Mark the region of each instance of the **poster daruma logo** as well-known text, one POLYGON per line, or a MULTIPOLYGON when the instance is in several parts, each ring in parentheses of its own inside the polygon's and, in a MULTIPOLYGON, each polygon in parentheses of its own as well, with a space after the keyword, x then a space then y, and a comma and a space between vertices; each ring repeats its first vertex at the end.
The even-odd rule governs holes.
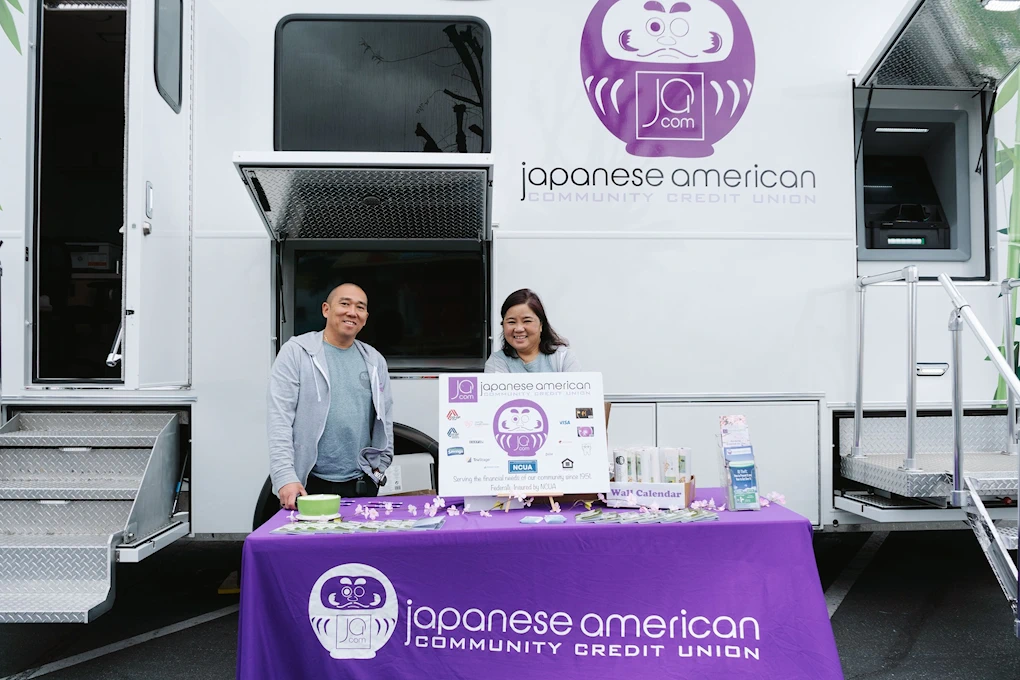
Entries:
POLYGON ((500 448, 510 456, 534 456, 547 440, 549 429, 546 414, 538 403, 525 399, 517 399, 504 404, 499 408, 493 423, 493 433, 500 448))
POLYGON ((755 54, 750 28, 733 0, 599 0, 588 17, 581 39, 581 70, 588 98, 598 118, 609 131, 626 144, 627 152, 638 157, 710 157, 713 145, 727 135, 742 117, 751 97, 755 72, 755 54))

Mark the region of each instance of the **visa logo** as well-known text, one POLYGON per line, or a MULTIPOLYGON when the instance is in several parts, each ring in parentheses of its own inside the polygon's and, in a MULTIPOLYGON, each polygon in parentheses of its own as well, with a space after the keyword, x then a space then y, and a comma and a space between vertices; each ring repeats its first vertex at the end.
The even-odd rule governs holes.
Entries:
POLYGON ((531 460, 526 461, 509 461, 509 473, 537 473, 537 461, 531 460))

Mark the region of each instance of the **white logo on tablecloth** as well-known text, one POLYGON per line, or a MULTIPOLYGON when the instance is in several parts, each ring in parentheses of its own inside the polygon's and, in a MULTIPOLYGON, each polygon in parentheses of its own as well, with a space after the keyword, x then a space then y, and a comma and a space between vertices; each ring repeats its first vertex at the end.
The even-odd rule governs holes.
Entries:
POLYGON ((398 615, 398 608, 395 591, 390 581, 382 572, 366 564, 350 563, 333 567, 321 575, 311 590, 309 601, 309 615, 312 628, 323 647, 336 659, 372 659, 394 633, 398 615))

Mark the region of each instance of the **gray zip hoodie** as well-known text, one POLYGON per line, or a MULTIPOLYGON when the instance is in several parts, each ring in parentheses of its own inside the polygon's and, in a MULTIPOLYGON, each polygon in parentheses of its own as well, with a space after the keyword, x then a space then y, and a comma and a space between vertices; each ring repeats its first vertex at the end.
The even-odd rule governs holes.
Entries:
MULTIPOLYGON (((271 370, 268 393, 268 436, 270 465, 273 493, 278 495, 280 487, 297 481, 304 485, 317 460, 319 439, 324 431, 330 404, 330 387, 324 347, 323 331, 312 331, 290 339, 281 348, 271 370)), ((358 457, 359 468, 378 481, 372 471, 385 472, 393 459, 392 398, 386 361, 378 351, 361 341, 355 340, 355 345, 365 360, 371 380, 372 400, 376 416, 372 429, 371 446, 360 450, 358 457)))

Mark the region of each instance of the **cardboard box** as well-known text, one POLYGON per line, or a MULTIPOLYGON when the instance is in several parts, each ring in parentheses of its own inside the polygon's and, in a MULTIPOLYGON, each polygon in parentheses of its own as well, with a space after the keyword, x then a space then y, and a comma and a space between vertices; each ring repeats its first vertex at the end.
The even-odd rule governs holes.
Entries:
POLYGON ((654 501, 661 510, 674 505, 686 509, 695 498, 695 479, 693 475, 684 483, 667 484, 663 483, 624 483, 610 482, 610 492, 607 496, 607 506, 612 507, 629 507, 650 506, 654 501), (632 492, 635 497, 636 503, 628 503, 627 498, 632 492))

